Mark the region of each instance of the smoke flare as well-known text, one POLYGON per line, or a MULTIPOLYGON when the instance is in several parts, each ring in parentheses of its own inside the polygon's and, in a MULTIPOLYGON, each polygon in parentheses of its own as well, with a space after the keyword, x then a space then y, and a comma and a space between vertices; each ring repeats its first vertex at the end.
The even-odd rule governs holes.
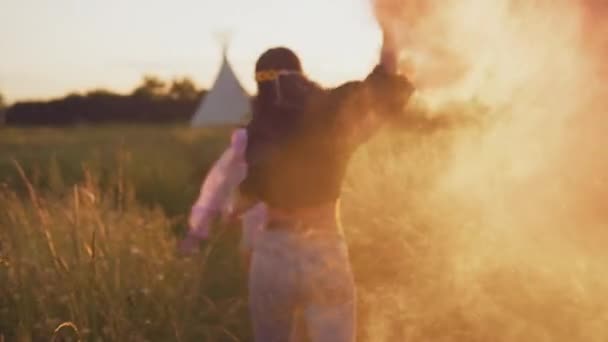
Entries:
MULTIPOLYGON (((448 153, 442 154, 442 168, 434 175, 432 185, 424 189, 416 189, 421 207, 432 207, 428 222, 455 236, 448 251, 453 279, 468 295, 486 275, 502 267, 542 276, 548 272, 557 276, 544 278, 547 282, 535 284, 541 292, 562 284, 586 303, 599 302, 608 295, 608 278, 603 269, 608 261, 607 244, 608 155, 605 151, 608 122, 608 66, 604 61, 608 55, 608 3, 604 1, 569 0, 375 0, 374 9, 381 26, 392 30, 398 41, 401 69, 412 79, 418 90, 418 96, 428 105, 431 115, 448 112, 457 104, 481 103, 485 110, 482 114, 486 123, 481 130, 464 128, 455 130, 448 153)), ((598 328, 584 333, 594 341, 608 336, 608 331, 598 328)), ((408 163, 406 167, 424 168, 423 163, 408 163)), ((568 338, 554 332, 553 338, 568 338)))

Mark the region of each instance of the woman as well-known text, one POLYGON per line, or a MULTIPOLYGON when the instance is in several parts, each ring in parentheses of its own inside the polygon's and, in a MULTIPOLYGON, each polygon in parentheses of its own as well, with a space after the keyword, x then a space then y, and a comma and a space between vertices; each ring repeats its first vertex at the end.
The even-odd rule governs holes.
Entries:
MULTIPOLYGON (((306 335, 314 342, 329 341, 338 342, 355 340, 355 289, 345 242, 335 214, 337 209, 342 182, 351 154, 384 123, 400 115, 414 90, 408 80, 396 73, 396 56, 389 37, 385 34, 380 63, 364 81, 347 83, 335 89, 325 90, 303 76, 299 58, 287 48, 269 49, 256 62, 256 78, 258 89, 252 120, 243 134, 247 141, 239 156, 246 166, 246 175, 239 187, 237 204, 234 210, 237 214, 259 203, 264 203, 266 213, 264 227, 257 232, 249 277, 249 294, 255 341, 287 341, 294 337, 294 317, 301 317, 306 335)), ((193 228, 191 235, 196 239, 198 230, 193 228)))

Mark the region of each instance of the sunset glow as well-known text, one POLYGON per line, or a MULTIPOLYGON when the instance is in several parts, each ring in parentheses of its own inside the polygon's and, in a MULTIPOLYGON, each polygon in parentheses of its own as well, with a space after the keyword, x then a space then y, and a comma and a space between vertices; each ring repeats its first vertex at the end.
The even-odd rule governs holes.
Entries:
POLYGON ((247 0, 205 1, 180 0, 176 1, 97 1, 60 0, 49 2, 30 0, 5 0, 0 3, 0 90, 10 102, 22 99, 61 96, 69 92, 100 88, 128 92, 139 82, 143 74, 153 74, 165 78, 189 76, 201 86, 208 87, 219 69, 220 51, 215 35, 221 31, 230 31, 233 36, 229 57, 240 78, 249 91, 254 91, 252 76, 253 64, 258 55, 267 48, 276 45, 286 45, 300 53, 306 71, 315 79, 326 85, 332 85, 354 78, 364 77, 377 58, 380 38, 378 29, 366 0, 305 1, 247 0))

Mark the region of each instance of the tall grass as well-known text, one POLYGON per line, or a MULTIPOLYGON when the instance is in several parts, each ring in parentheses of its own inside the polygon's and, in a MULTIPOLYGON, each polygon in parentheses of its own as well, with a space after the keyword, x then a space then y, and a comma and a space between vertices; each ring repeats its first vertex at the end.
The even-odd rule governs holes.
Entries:
POLYGON ((165 340, 196 340, 204 337, 210 340, 246 335, 242 321, 243 306, 241 280, 236 270, 219 275, 212 274, 222 269, 221 264, 237 264, 226 251, 212 249, 221 244, 216 241, 210 243, 210 254, 187 260, 175 257, 175 238, 171 231, 171 223, 162 210, 144 208, 126 198, 102 192, 93 179, 87 178, 84 183, 74 185, 70 195, 59 197, 48 195, 41 198, 34 190, 27 199, 5 188, 0 194, 0 222, 4 228, 0 234, 3 259, 1 294, 3 299, 0 314, 0 329, 10 341, 45 340, 59 323, 67 320, 75 323, 84 338, 99 337, 112 341, 165 340))
POLYGON ((159 205, 171 216, 182 214, 184 210, 197 195, 198 187, 193 185, 199 183, 210 163, 221 153, 221 148, 227 143, 228 129, 202 130, 192 130, 182 126, 128 125, 119 126, 110 125, 90 127, 85 126, 65 129, 41 128, 20 129, 4 128, 0 131, 0 181, 9 184, 17 191, 24 191, 24 186, 11 161, 14 157, 22 164, 34 187, 44 192, 63 193, 72 184, 83 181, 83 167, 87 167, 100 182, 102 187, 112 187, 119 180, 125 181, 124 187, 130 187, 136 196, 138 201, 147 205, 159 205))
MULTIPOLYGON (((101 167, 83 163, 73 153, 71 162, 80 164, 82 176, 70 178, 51 168, 47 177, 65 179, 61 188, 53 188, 42 180, 36 186, 31 176, 35 167, 24 167, 19 157, 27 162, 27 152, 16 156, 14 161, 2 160, 13 167, 0 192, 0 254, 4 263, 0 267, 0 332, 7 341, 47 341, 61 322, 74 322, 84 340, 131 341, 153 340, 158 341, 227 340, 248 339, 242 275, 239 271, 235 248, 238 230, 226 229, 219 232, 213 241, 206 243, 204 254, 188 259, 178 258, 175 253, 176 236, 175 227, 184 220, 181 216, 169 217, 169 210, 148 193, 137 194, 138 181, 154 183, 161 189, 171 189, 164 194, 168 204, 189 181, 190 192, 178 194, 184 204, 198 191, 203 169, 194 182, 188 175, 197 165, 196 160, 186 162, 175 156, 167 160, 169 154, 162 149, 178 149, 181 145, 162 146, 162 140, 176 132, 164 132, 160 129, 145 128, 158 134, 161 144, 145 146, 147 156, 139 155, 135 158, 148 160, 139 169, 129 170, 134 164, 123 158, 112 159, 110 154, 101 167), (149 170, 165 170, 167 174, 148 175, 149 170), (104 170, 115 173, 104 178, 104 170)), ((136 144, 113 151, 119 155, 141 152, 136 144)), ((44 131, 50 136, 76 133, 86 145, 85 132, 44 131)), ((66 144, 66 148, 85 157, 88 148, 66 144)), ((118 134, 105 127, 108 138, 118 134)), ((217 152, 208 147, 199 154, 217 152)), ((181 208, 183 215, 188 212, 189 203, 181 208)), ((58 159, 66 156, 58 149, 58 159)), ((22 135, 38 132, 25 130, 22 135)))
MULTIPOLYGON (((184 218, 200 184, 202 174, 226 140, 225 133, 197 131, 178 127, 108 127, 91 129, 55 130, 11 130, 3 134, 0 200, 0 333, 6 341, 48 341, 61 323, 72 322, 83 341, 251 341, 244 282, 235 249, 240 232, 234 227, 217 227, 213 240, 204 244, 201 255, 186 259, 175 256, 176 233, 183 229, 184 218), (92 161, 88 158, 95 149, 100 151, 92 161)), ((449 133, 423 137, 407 134, 380 136, 355 155, 344 190, 342 214, 358 287, 359 341, 608 341, 608 277, 602 259, 564 249, 548 250, 556 245, 538 243, 536 250, 488 229, 457 202, 442 206, 430 189, 444 166, 452 138, 449 133)), ((75 329, 64 328, 57 331, 58 337, 77 339, 75 329)))

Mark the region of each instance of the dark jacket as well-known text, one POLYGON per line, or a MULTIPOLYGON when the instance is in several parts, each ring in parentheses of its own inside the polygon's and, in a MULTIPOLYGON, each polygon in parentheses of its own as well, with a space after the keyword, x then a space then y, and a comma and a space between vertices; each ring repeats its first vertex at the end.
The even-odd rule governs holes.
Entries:
POLYGON ((389 121, 394 117, 401 116, 414 89, 405 77, 387 73, 379 65, 365 80, 350 82, 331 90, 323 90, 311 84, 300 87, 301 92, 290 104, 269 109, 265 112, 254 113, 254 117, 248 127, 248 144, 246 154, 249 172, 239 188, 244 195, 264 201, 272 207, 287 209, 313 207, 337 200, 348 162, 356 148, 363 143, 376 128, 361 129, 370 115, 376 115, 381 122, 389 121))

